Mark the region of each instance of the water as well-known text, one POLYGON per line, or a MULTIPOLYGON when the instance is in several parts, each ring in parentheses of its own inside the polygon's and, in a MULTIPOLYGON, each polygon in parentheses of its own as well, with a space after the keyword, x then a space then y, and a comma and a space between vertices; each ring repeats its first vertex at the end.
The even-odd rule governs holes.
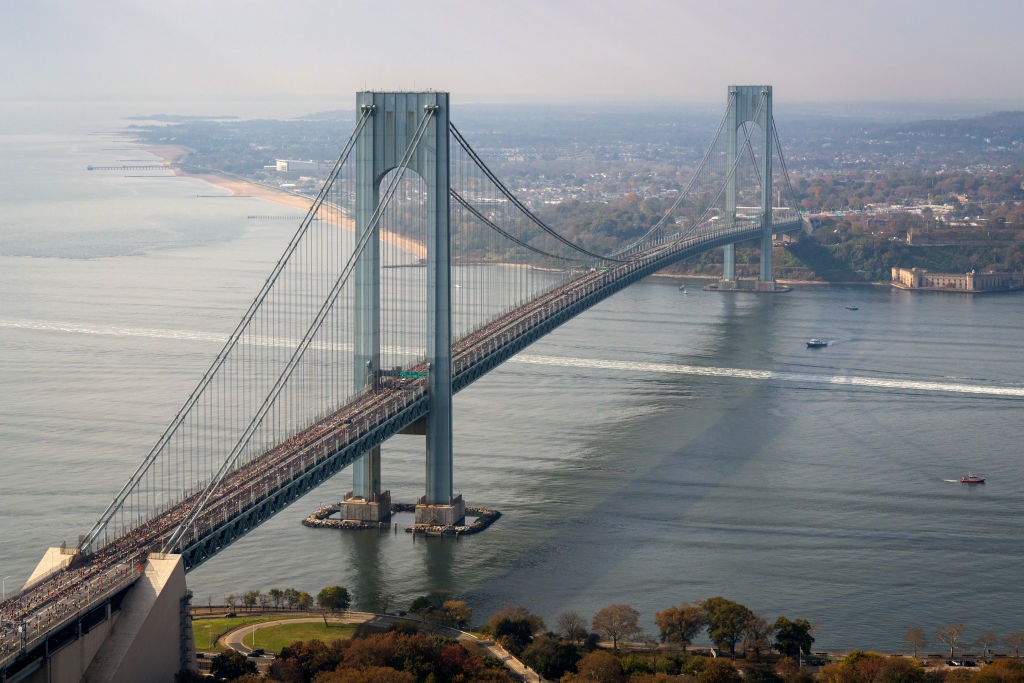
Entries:
MULTIPOLYGON (((970 639, 986 629, 1003 635, 1023 627, 1018 582, 1024 551, 1021 535, 1021 410, 1024 400, 1024 297, 916 295, 879 288, 817 287, 776 295, 722 294, 651 280, 633 286, 560 329, 455 398, 456 485, 470 504, 499 508, 505 516, 485 533, 459 541, 414 541, 405 533, 339 533, 300 526, 303 516, 352 487, 346 471, 188 575, 197 603, 221 602, 226 594, 289 587, 315 592, 327 584, 347 585, 360 608, 402 607, 432 589, 445 589, 470 602, 478 624, 500 606, 521 603, 553 624, 566 608, 588 615, 609 604, 626 601, 641 612, 644 628, 655 634, 653 614, 671 605, 723 594, 768 617, 806 618, 818 624, 816 647, 897 649, 905 629, 964 622, 970 639), (948 481, 970 470, 989 476, 985 486, 969 487, 948 481), (804 347, 812 335, 831 340, 824 350, 804 347)), ((0 175, 0 506, 0 574, 8 591, 25 579, 48 545, 77 543, 172 417, 269 271, 298 221, 248 221, 246 215, 288 213, 247 198, 214 198, 223 192, 188 177, 133 178, 85 171, 86 165, 149 157, 117 136, 110 122, 70 127, 39 119, 0 138, 5 163, 0 175)), ((401 436, 384 445, 383 477, 396 501, 413 501, 423 490, 422 438, 401 436)))

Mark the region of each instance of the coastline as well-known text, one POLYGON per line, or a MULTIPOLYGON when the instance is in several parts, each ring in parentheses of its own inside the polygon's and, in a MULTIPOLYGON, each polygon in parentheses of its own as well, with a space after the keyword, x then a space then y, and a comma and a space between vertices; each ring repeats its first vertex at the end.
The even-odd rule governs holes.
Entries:
MULTIPOLYGON (((189 172, 182 169, 181 162, 188 154, 187 148, 170 145, 142 145, 142 149, 158 157, 177 175, 192 177, 228 191, 234 196, 253 198, 309 212, 313 199, 301 195, 293 194, 281 189, 221 173, 205 172, 189 172)), ((427 255, 426 245, 393 232, 381 230, 381 239, 407 251, 418 259, 426 259, 427 255)), ((354 222, 349 219, 331 219, 332 223, 345 230, 354 230, 354 222)))
MULTIPOLYGON (((204 172, 191 172, 183 170, 181 163, 188 155, 188 149, 181 146, 143 144, 141 148, 161 159, 175 174, 199 179, 228 191, 235 197, 249 197, 301 210, 308 211, 312 203, 312 198, 290 193, 281 189, 222 173, 204 172)), ((427 256, 426 245, 416 241, 382 229, 381 238, 390 244, 403 248, 418 259, 425 260, 427 256)), ((891 285, 885 282, 832 282, 816 280, 793 280, 777 279, 778 284, 786 286, 822 286, 833 285, 874 287, 891 285)), ((650 277, 676 280, 717 281, 718 277, 714 276, 683 274, 671 274, 659 272, 650 277)), ((344 230, 355 230, 351 220, 332 221, 344 230)))

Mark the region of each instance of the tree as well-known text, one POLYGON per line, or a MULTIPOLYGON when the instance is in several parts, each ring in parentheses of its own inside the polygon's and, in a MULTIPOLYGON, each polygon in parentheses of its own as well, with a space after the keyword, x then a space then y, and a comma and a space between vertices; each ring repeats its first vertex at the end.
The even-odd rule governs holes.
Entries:
POLYGON ((759 661, 762 651, 770 649, 771 645, 771 637, 775 630, 775 626, 768 623, 766 619, 754 613, 752 613, 743 629, 742 642, 744 652, 752 651, 754 654, 754 661, 759 661))
POLYGON ((251 611, 253 607, 257 604, 260 595, 260 591, 256 590, 251 590, 245 592, 242 596, 242 605, 251 611))
POLYGON ((726 599, 720 596, 705 599, 699 604, 706 611, 708 619, 708 634, 712 641, 721 649, 728 649, 730 655, 735 656, 735 648, 752 613, 749 609, 738 603, 726 599))
POLYGON ((505 606, 498 610, 491 615, 484 630, 492 630, 495 624, 504 619, 512 621, 524 620, 528 623, 531 635, 545 631, 545 625, 543 619, 538 615, 533 614, 521 605, 505 606))
POLYGON ((975 639, 974 644, 982 649, 983 654, 983 658, 987 659, 990 651, 999 640, 998 636, 991 631, 984 631, 975 639))
POLYGON ((971 683, 1018 683, 1024 680, 1024 663, 1014 659, 998 660, 982 668, 980 672, 971 678, 971 683))
POLYGON ((267 593, 275 609, 280 608, 282 601, 283 597, 283 593, 280 589, 272 588, 267 593))
POLYGON ((1024 631, 1016 631, 1004 637, 1003 642, 1008 646, 1013 649, 1015 658, 1020 656, 1020 651, 1024 646, 1024 631))
POLYGON ((618 640, 635 635, 641 631, 638 623, 639 613, 627 604, 612 604, 598 611, 592 619, 592 629, 613 642, 613 649, 617 649, 618 640))
POLYGON ((530 623, 527 619, 514 619, 504 618, 496 623, 491 631, 496 642, 517 657, 533 640, 533 635, 530 623))
POLYGON ((282 598, 285 605, 290 609, 294 609, 298 606, 300 593, 295 588, 287 588, 282 591, 282 598))
POLYGON ((683 651, 691 644, 693 639, 707 623, 707 614, 701 606, 683 603, 676 607, 671 607, 655 614, 655 621, 659 629, 661 641, 682 645, 683 651))
POLYGON ((329 586, 324 588, 318 593, 317 602, 323 611, 323 615, 325 626, 327 623, 327 612, 333 612, 331 613, 347 610, 352 602, 347 588, 339 586, 329 586))
POLYGON ((557 618, 558 632, 568 641, 573 644, 581 642, 586 638, 587 632, 584 617, 578 612, 574 610, 569 610, 560 614, 557 618))
POLYGON ((943 643, 949 646, 950 658, 954 657, 957 645, 966 627, 961 623, 952 623, 935 630, 936 637, 943 643))
POLYGON ((577 665, 578 676, 577 681, 592 681, 600 683, 620 683, 624 678, 621 665, 618 658, 605 650, 595 650, 582 658, 577 665))
POLYGON ((916 683, 925 681, 925 674, 920 662, 903 657, 886 657, 872 652, 852 651, 842 662, 828 665, 821 670, 818 679, 831 683, 860 683, 864 681, 889 681, 901 683, 916 683))
POLYGON ((457 628, 461 628, 467 625, 472 617, 472 610, 464 601, 458 600, 447 600, 441 605, 442 620, 444 624, 457 628))
POLYGON ((425 595, 415 598, 412 602, 408 610, 410 613, 424 616, 435 608, 429 597, 425 595))
POLYGON ((246 674, 253 674, 257 673, 257 668, 255 663, 240 653, 235 650, 228 650, 216 656, 211 661, 211 674, 215 677, 224 680, 231 680, 246 674))
POLYGON ((545 635, 539 635, 522 651, 521 660, 527 665, 546 679, 557 680, 575 667, 580 658, 579 654, 575 646, 568 643, 560 642, 555 638, 545 635))
POLYGON ((237 603, 238 599, 236 595, 232 594, 227 594, 224 599, 225 603, 228 607, 233 608, 237 603))
POLYGON ((302 591, 297 593, 296 601, 296 605, 299 610, 306 611, 311 610, 314 604, 314 600, 310 594, 304 591, 302 591))
POLYGON ((914 654, 914 658, 917 658, 919 650, 927 646, 928 642, 924 632, 920 627, 911 627, 904 633, 903 644, 907 647, 913 649, 914 654))
POLYGON ((695 680, 699 683, 740 683, 744 680, 735 666, 732 661, 718 658, 709 660, 702 670, 697 675, 695 680))
POLYGON ((803 619, 790 620, 783 616, 779 616, 774 624, 776 641, 774 646, 784 656, 799 660, 800 654, 809 654, 814 640, 811 634, 813 627, 807 620, 803 619))

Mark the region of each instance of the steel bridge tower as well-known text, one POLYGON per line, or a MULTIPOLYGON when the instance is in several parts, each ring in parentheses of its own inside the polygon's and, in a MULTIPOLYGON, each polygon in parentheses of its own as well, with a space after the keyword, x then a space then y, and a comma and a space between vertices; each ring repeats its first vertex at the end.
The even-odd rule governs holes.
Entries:
MULTIPOLYGON (((355 266, 355 284, 354 387, 357 391, 378 380, 380 369, 381 331, 380 310, 381 286, 379 229, 372 219, 380 207, 382 181, 388 173, 400 166, 421 125, 427 126, 407 166, 422 178, 427 191, 427 322, 426 349, 429 414, 409 431, 426 436, 426 489, 416 508, 416 524, 454 525, 465 519, 465 505, 460 496, 453 496, 451 317, 450 259, 449 94, 444 92, 366 92, 357 93, 358 110, 370 116, 356 144, 356 241, 369 229, 373 232, 355 266)), ((365 522, 384 521, 390 516, 390 492, 381 490, 380 448, 376 446, 353 464, 353 489, 344 502, 341 517, 365 522)))
MULTIPOLYGON (((760 130, 761 155, 759 172, 761 189, 760 219, 762 228, 760 251, 760 272, 754 291, 772 292, 777 290, 772 271, 772 173, 773 139, 772 85, 755 86, 730 86, 728 90, 728 110, 726 122, 727 146, 727 169, 734 169, 738 156, 739 129, 748 122, 756 124, 760 130)), ((735 276, 735 245, 730 244, 723 247, 723 277, 715 289, 724 290, 734 290, 739 287, 735 276)), ((737 190, 735 173, 730 173, 725 187, 725 221, 735 222, 737 218, 737 190)))

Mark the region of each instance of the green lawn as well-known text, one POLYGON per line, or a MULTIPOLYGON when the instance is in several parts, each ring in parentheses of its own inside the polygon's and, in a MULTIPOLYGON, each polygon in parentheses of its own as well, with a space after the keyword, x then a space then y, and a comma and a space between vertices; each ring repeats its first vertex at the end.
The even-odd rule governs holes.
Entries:
MULTIPOLYGON (((277 652, 283 647, 297 640, 307 640, 315 638, 327 642, 351 637, 356 627, 354 625, 330 622, 327 626, 321 621, 306 623, 284 624, 258 630, 255 634, 256 645, 252 645, 252 635, 245 637, 245 644, 250 647, 259 647, 272 652, 277 652)), ((216 643, 217 639, 229 632, 245 625, 282 619, 280 615, 203 619, 193 619, 193 633, 196 650, 221 652, 225 649, 216 643)))
POLYGON ((244 644, 252 648, 260 647, 270 652, 278 652, 284 647, 296 641, 305 641, 316 639, 326 642, 350 638, 356 629, 356 625, 330 622, 325 626, 322 620, 317 622, 286 624, 282 624, 257 630, 254 634, 245 637, 244 644))
POLYGON ((222 651, 225 649, 216 643, 217 639, 228 632, 245 625, 270 620, 272 617, 236 617, 232 618, 193 619, 193 634, 196 651, 222 651))

